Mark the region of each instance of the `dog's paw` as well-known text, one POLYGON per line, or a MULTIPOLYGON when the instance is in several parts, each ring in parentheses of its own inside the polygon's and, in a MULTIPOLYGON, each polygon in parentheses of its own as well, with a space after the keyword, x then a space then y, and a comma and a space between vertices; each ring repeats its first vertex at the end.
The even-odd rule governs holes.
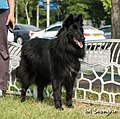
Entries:
POLYGON ((37 101, 40 101, 42 103, 44 99, 43 97, 41 98, 37 98, 37 101))
POLYGON ((74 107, 71 103, 70 105, 65 105, 69 108, 74 108, 74 107))
POLYGON ((23 98, 22 97, 21 102, 25 102, 25 98, 23 98))
POLYGON ((56 107, 56 109, 60 110, 64 110, 64 108, 60 107, 56 107))

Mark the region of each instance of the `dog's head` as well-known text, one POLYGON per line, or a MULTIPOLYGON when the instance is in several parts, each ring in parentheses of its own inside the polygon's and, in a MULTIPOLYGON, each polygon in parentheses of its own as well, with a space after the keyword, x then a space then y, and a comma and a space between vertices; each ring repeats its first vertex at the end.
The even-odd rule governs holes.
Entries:
POLYGON ((83 21, 81 13, 80 15, 71 15, 73 14, 69 15, 63 23, 62 27, 59 31, 58 34, 59 34, 63 31, 67 32, 66 33, 66 35, 70 43, 74 44, 76 46, 80 46, 78 47, 83 48, 84 47, 84 43, 85 39, 83 33, 83 21))

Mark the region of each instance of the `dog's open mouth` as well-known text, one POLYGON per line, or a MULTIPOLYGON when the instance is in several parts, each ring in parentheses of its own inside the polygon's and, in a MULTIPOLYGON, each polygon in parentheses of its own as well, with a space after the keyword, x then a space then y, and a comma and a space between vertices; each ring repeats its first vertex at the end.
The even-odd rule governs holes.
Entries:
POLYGON ((76 44, 81 48, 83 48, 83 43, 78 40, 74 37, 73 39, 76 44))

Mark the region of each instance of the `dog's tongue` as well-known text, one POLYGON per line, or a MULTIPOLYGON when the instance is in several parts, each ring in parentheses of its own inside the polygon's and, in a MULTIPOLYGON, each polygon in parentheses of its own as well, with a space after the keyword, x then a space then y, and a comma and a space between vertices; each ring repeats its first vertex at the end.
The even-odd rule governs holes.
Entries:
POLYGON ((74 40, 74 42, 81 48, 83 48, 83 43, 78 41, 75 37, 74 40))

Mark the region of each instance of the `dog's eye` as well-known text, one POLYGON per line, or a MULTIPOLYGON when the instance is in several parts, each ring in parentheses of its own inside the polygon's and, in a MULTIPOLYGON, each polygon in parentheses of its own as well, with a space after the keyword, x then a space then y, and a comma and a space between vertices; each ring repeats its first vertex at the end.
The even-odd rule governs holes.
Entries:
POLYGON ((85 40, 85 37, 83 36, 82 35, 81 40, 85 40))
POLYGON ((71 29, 74 30, 72 29, 77 29, 78 28, 76 24, 73 24, 71 29))
POLYGON ((80 37, 83 37, 82 33, 81 35, 80 33, 80 37))

